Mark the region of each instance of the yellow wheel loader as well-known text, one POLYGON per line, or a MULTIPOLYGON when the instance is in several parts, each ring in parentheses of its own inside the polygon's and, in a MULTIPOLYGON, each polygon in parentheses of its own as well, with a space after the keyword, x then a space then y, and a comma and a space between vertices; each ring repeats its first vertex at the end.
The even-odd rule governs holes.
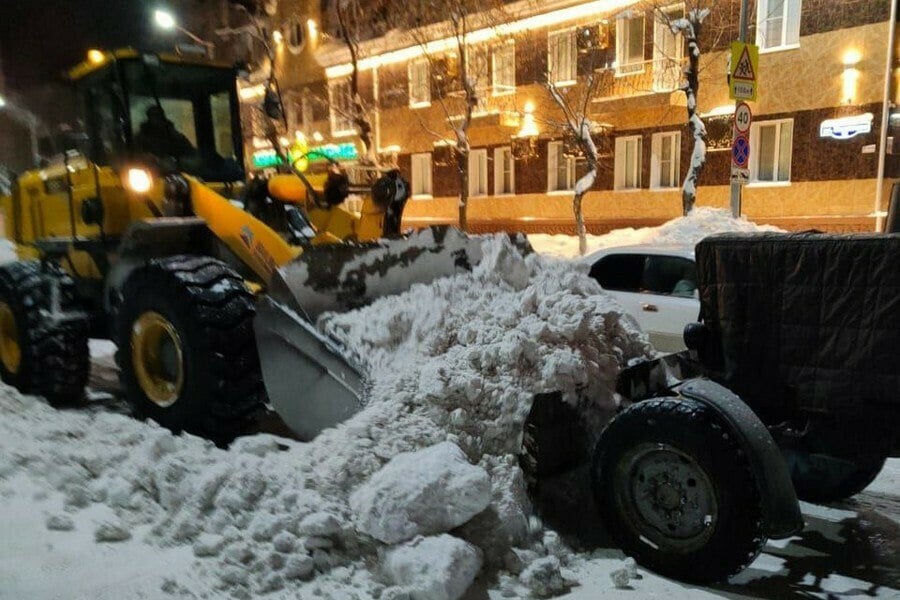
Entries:
POLYGON ((348 309, 470 266, 480 260, 479 245, 453 229, 431 229, 403 238, 398 233, 409 186, 397 172, 385 173, 366 194, 359 215, 343 208, 350 189, 347 177, 333 166, 318 188, 295 173, 245 181, 235 69, 175 55, 151 55, 121 49, 71 70, 74 96, 86 130, 81 148, 68 150, 55 161, 18 177, 11 194, 0 199, 7 236, 17 244, 21 261, 0 267, 0 374, 5 382, 58 403, 81 398, 89 371, 88 336, 116 341, 123 390, 136 412, 176 431, 185 430, 227 441, 268 397, 286 422, 301 437, 310 438, 361 408, 363 372, 313 326, 322 311, 348 309))

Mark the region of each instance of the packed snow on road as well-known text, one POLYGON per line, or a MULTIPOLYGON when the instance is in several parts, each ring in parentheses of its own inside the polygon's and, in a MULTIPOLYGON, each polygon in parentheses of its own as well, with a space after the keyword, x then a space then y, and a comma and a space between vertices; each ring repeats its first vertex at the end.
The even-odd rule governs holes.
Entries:
MULTIPOLYGON (((354 354, 372 376, 365 409, 307 444, 263 433, 238 439, 226 451, 196 437, 174 434, 97 402, 59 409, 0 385, 0 599, 286 598, 454 600, 460 598, 596 597, 601 594, 695 597, 714 595, 651 575, 615 550, 574 548, 534 514, 519 463, 524 422, 536 393, 559 391, 588 420, 601 425, 616 410, 615 379, 622 366, 653 353, 644 334, 577 264, 536 254, 525 257, 503 235, 484 239, 485 260, 470 273, 442 279, 349 313, 323 315, 317 326, 354 354)), ((728 591, 762 595, 759 582, 778 574, 790 561, 765 554, 728 591)), ((809 584, 820 591, 869 589, 876 595, 897 593, 896 586, 828 575, 809 584)), ((722 215, 700 211, 701 219, 670 223, 668 232, 703 230, 722 215)), ((900 502, 888 483, 880 503, 900 502)))

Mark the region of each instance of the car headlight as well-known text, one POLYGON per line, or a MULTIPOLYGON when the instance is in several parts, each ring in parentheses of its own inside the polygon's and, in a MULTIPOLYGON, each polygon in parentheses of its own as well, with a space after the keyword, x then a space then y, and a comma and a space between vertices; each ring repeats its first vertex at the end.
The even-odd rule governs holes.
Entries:
POLYGON ((150 172, 143 168, 134 167, 129 169, 128 168, 126 181, 129 188, 136 193, 143 194, 149 192, 153 185, 153 178, 150 172))

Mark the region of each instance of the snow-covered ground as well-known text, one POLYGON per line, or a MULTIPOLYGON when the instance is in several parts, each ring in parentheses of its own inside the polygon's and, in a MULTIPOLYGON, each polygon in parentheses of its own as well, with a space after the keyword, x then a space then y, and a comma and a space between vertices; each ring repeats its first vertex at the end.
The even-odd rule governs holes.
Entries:
MULTIPOLYGON (((638 567, 636 578, 627 577, 630 566, 603 535, 589 498, 573 507, 599 533, 578 541, 549 514, 545 523, 532 514, 517 460, 522 424, 535 392, 560 390, 570 399, 583 390, 594 402, 579 407, 587 418, 604 419, 615 404, 612 393, 616 373, 627 361, 650 352, 644 336, 576 265, 535 255, 523 259, 502 237, 485 243, 486 259, 473 273, 414 287, 408 292, 347 314, 325 316, 319 326, 348 347, 375 375, 367 408, 309 444, 262 433, 241 438, 225 451, 192 436, 177 436, 131 417, 116 396, 94 392, 84 405, 57 409, 0 384, 0 599, 296 598, 413 600, 526 598, 551 593, 584 600, 601 596, 643 598, 828 597, 835 594, 900 596, 900 461, 892 461, 870 489, 840 507, 803 506, 810 527, 790 541, 771 544, 751 567, 728 584, 703 589, 660 578, 638 567), (628 589, 615 589, 610 575, 624 575, 628 589)), ((723 217, 719 210, 631 236, 695 236, 723 217)), ((115 370, 110 343, 92 343, 94 388, 115 391, 115 370)), ((732 221, 717 230, 745 227, 732 221)))

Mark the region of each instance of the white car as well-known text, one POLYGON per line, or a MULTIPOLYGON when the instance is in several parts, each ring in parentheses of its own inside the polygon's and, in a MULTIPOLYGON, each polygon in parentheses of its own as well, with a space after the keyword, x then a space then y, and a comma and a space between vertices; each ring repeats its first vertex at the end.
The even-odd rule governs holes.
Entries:
POLYGON ((698 320, 700 307, 697 289, 697 273, 693 247, 684 245, 637 245, 608 248, 593 253, 581 259, 589 266, 591 275, 605 291, 615 298, 649 335, 651 342, 657 350, 664 352, 676 352, 684 349, 683 332, 685 325, 698 320))

